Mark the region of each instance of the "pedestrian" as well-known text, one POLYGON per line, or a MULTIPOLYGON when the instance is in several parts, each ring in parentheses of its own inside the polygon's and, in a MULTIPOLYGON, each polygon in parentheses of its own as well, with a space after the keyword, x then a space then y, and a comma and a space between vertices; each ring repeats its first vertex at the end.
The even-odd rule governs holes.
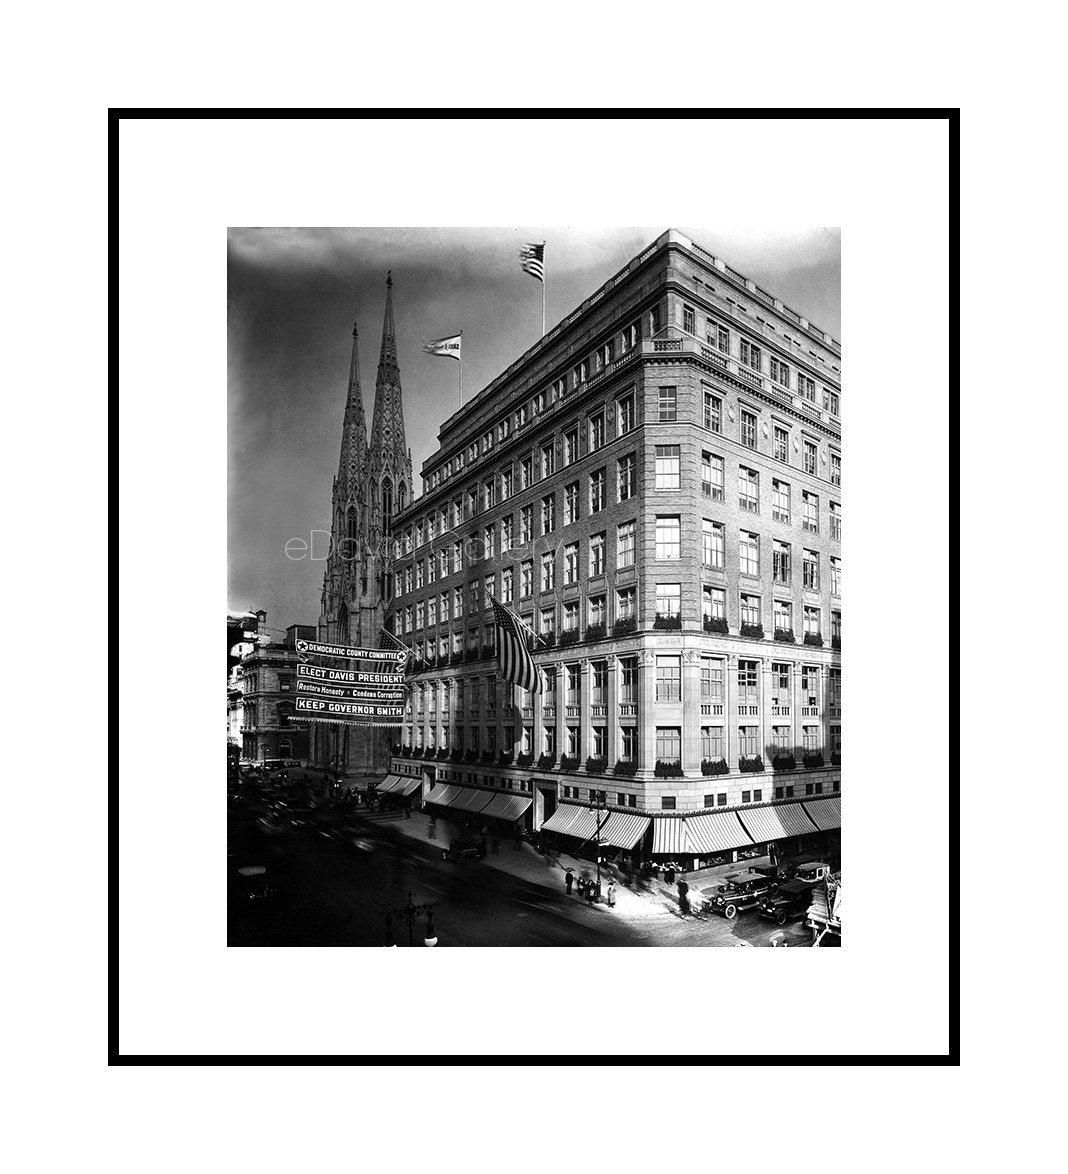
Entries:
POLYGON ((411 806, 410 801, 406 801, 404 808, 404 818, 408 821, 411 817, 411 806))
POLYGON ((436 840, 436 821, 434 816, 430 816, 428 824, 428 836, 430 840, 436 840))
POLYGON ((609 908, 615 908, 616 889, 614 883, 609 883, 607 890, 607 903, 609 908))
POLYGON ((565 885, 565 890, 567 895, 571 896, 575 878, 572 870, 570 867, 566 870, 564 879, 565 885))
POLYGON ((500 855, 500 843, 499 839, 495 836, 492 841, 492 851, 493 855, 500 855))

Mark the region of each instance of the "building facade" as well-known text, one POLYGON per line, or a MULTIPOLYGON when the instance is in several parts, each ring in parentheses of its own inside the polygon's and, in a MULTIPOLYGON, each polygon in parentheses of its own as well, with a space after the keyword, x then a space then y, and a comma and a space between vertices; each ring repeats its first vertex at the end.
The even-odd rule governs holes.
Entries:
POLYGON ((393 630, 414 651, 413 691, 393 769, 423 759, 425 802, 476 812, 515 812, 531 826, 694 867, 818 840, 837 826, 841 723, 841 514, 840 345, 823 331, 678 232, 669 230, 441 427, 438 450, 423 466, 423 494, 395 518, 393 630), (539 636, 534 657, 545 673, 546 689, 531 696, 497 679, 490 593, 516 611, 539 636))
POLYGON ((315 639, 316 629, 311 625, 291 625, 285 631, 285 637, 280 644, 259 643, 243 656, 239 665, 233 670, 228 686, 228 711, 232 730, 236 718, 241 722, 236 727, 241 739, 241 761, 258 764, 275 759, 309 762, 309 731, 294 719, 294 698, 298 656, 296 650, 296 639, 315 639))
MULTIPOLYGON (((353 327, 351 358, 338 471, 332 487, 331 538, 322 587, 318 640, 378 648, 391 586, 392 545, 389 539, 394 515, 410 506, 413 485, 410 453, 406 443, 402 395, 394 321, 392 275, 387 275, 386 300, 370 440, 367 433, 360 377, 357 326, 353 327)), ((387 768, 391 732, 337 723, 308 723, 312 761, 322 768, 354 775, 383 773, 387 768)))

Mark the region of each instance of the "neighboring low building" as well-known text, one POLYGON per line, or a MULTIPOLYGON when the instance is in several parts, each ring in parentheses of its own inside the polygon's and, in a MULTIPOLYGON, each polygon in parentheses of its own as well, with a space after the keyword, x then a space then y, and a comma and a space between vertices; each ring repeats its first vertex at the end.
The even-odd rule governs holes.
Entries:
POLYGON ((290 625, 281 644, 261 645, 243 657, 228 688, 228 707, 232 716, 240 711, 241 760, 258 764, 270 759, 290 759, 307 763, 309 756, 309 737, 307 727, 294 724, 294 700, 298 657, 295 645, 297 639, 317 639, 314 625, 290 625), (235 683, 240 686, 240 696, 236 695, 235 683))

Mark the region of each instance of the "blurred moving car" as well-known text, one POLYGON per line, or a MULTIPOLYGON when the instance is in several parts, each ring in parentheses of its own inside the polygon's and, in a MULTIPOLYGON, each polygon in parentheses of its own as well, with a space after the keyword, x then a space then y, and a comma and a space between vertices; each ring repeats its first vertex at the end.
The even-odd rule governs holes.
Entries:
POLYGON ((485 857, 486 853, 485 845, 480 837, 476 835, 459 836, 451 842, 448 848, 442 850, 442 859, 455 861, 471 858, 481 859, 485 857))

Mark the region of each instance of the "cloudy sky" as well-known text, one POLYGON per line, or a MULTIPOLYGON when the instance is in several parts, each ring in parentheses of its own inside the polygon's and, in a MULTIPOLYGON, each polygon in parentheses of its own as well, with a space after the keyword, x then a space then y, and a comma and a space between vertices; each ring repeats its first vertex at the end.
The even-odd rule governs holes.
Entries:
MULTIPOLYGON (((359 324, 362 385, 370 430, 387 270, 391 270, 407 433, 417 488, 421 463, 434 451, 439 424, 457 408, 457 363, 421 352, 422 342, 463 330, 465 401, 484 387, 541 336, 540 285, 521 271, 517 253, 525 242, 546 240, 546 326, 548 330, 667 228, 667 224, 643 228, 581 230, 553 228, 431 229, 234 228, 228 234, 228 298, 229 610, 265 608, 272 628, 317 621, 323 562, 287 559, 285 543, 329 526, 331 482, 338 462, 353 322, 359 324)), ((716 230, 674 226, 840 340, 840 233, 830 228, 770 231, 749 229, 716 230)))

